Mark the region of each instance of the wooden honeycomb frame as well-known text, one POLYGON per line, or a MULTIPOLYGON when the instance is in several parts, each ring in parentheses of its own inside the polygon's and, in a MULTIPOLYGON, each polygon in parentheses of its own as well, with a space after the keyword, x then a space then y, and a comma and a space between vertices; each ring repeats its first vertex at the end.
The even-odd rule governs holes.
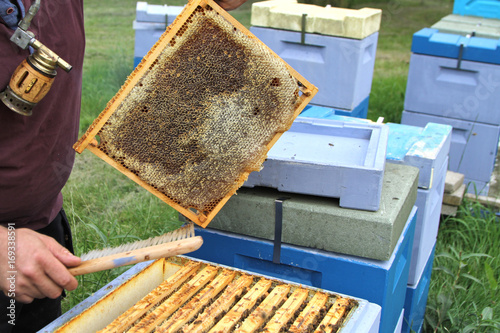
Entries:
MULTIPOLYGON (((354 298, 329 291, 272 278, 207 262, 181 257, 172 257, 157 260, 129 277, 123 283, 92 302, 82 311, 73 311, 72 317, 53 331, 60 333, 80 331, 105 333, 136 332, 176 332, 180 333, 225 332, 288 332, 292 333, 305 332, 343 332, 348 323, 367 317, 359 317, 367 304, 354 298)), ((351 326, 347 331, 354 331, 351 326)))
POLYGON ((75 150, 80 153, 87 149, 165 202, 189 219, 202 227, 206 227, 226 202, 246 180, 250 172, 259 170, 269 150, 317 92, 317 88, 311 84, 212 0, 194 0, 189 2, 182 12, 132 73, 120 90, 74 146, 75 150), (198 142, 201 136, 206 137, 212 136, 220 146, 207 153, 208 149, 198 142), (230 158, 238 159, 238 154, 223 155, 234 146, 243 145, 241 165, 230 158), (154 141, 157 135, 171 136, 167 139, 176 142, 156 148, 166 140, 154 141), (202 62, 211 57, 213 52, 225 57, 222 61, 202 62), (209 94, 214 85, 222 92, 205 96, 204 90, 209 94), (201 170, 202 163, 205 170, 198 175, 194 171, 186 172, 188 168, 201 170), (212 166, 204 154, 219 160, 212 166), (194 106, 205 105, 191 112, 192 107, 183 105, 192 102, 194 106), (215 80, 208 84, 200 85, 207 76, 215 80), (160 115, 161 119, 147 118, 149 114, 160 115), (172 103, 180 108, 167 108, 165 103, 172 103), (177 163, 175 172, 165 167, 177 163), (233 78, 239 74, 243 80, 239 88, 239 81, 233 78), (162 121, 168 121, 167 129, 161 130, 163 125, 162 121), (200 102, 195 101, 201 95, 206 97, 200 102), (178 156, 187 156, 187 160, 180 161, 178 156), (158 100, 160 107, 150 108, 158 100), (195 144, 195 149, 187 145, 187 141, 195 144), (184 56, 185 49, 189 51, 192 56, 184 56), (211 73, 212 68, 219 68, 216 74, 211 73), (211 169, 214 174, 203 178, 211 169), (141 119, 140 112, 149 113, 141 119), (134 153, 128 152, 135 144, 134 153), (210 191, 215 192, 213 198, 209 196, 210 191), (175 176, 176 181, 166 181, 175 176), (196 132, 194 139, 188 136, 196 132), (202 122, 199 118, 211 120, 202 122), (186 187, 178 185, 186 182, 186 187), (182 195, 175 195, 182 190, 182 195), (219 167, 224 171, 218 173, 219 167))

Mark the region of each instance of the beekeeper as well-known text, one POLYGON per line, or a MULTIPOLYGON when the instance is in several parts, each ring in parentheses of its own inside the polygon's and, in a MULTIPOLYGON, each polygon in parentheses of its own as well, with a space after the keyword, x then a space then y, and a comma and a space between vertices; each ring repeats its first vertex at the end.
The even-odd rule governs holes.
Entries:
MULTIPOLYGON (((66 268, 80 264, 80 259, 72 254, 71 232, 63 207, 61 191, 72 170, 75 155, 72 145, 77 141, 81 100, 82 71, 85 43, 83 9, 83 0, 42 0, 36 14, 30 22, 29 29, 39 41, 72 66, 71 72, 65 73, 59 67, 50 90, 34 107, 30 117, 11 110, 6 104, 16 104, 17 96, 7 88, 16 68, 34 52, 33 46, 23 49, 10 40, 19 23, 29 12, 36 0, 0 0, 0 92, 6 92, 4 103, 0 103, 0 286, 3 292, 0 296, 0 332, 36 332, 61 315, 61 296, 64 290, 74 290, 77 286, 77 281, 66 268)), ((235 9, 247 0, 222 0, 218 3, 225 9, 235 9)))

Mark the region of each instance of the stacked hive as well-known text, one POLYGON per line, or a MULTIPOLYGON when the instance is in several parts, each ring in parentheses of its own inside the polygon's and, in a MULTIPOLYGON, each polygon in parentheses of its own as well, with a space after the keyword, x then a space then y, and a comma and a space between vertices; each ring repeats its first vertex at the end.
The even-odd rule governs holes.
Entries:
POLYGON ((431 28, 425 28, 414 34, 402 123, 419 126, 423 126, 430 122, 452 125, 453 131, 450 153, 449 170, 464 174, 468 192, 487 195, 496 157, 500 130, 500 20, 469 16, 449 15, 438 22, 431 28))
POLYGON ((403 317, 417 217, 415 204, 418 184, 418 169, 411 166, 385 163, 388 126, 356 118, 359 122, 324 120, 299 117, 269 152, 263 170, 250 174, 248 181, 217 215, 208 228, 196 231, 205 239, 203 249, 190 254, 195 257, 300 283, 361 297, 382 306, 380 332, 399 332, 404 322, 403 317))
POLYGON ((240 189, 237 195, 232 197, 207 228, 195 231, 204 238, 203 248, 189 255, 194 257, 283 279, 328 290, 333 290, 365 299, 382 307, 379 332, 400 332, 404 321, 403 317, 418 208, 414 207, 417 185, 418 169, 408 166, 391 164, 386 167, 380 204, 381 208, 376 212, 342 208, 336 199, 277 191, 271 188, 258 187, 240 189))
MULTIPOLYGON (((261 187, 241 189, 219 213, 208 229, 199 230, 205 241, 204 249, 192 255, 203 259, 266 274, 363 298, 382 306, 380 330, 384 332, 400 331, 402 325, 417 218, 415 204, 417 192, 418 170, 412 166, 391 164, 387 169, 384 164, 387 142, 387 126, 380 124, 308 121, 303 119, 296 122, 269 153, 267 164, 274 163, 277 167, 265 165, 263 172, 283 176, 289 183, 279 180, 272 184, 262 184, 264 173, 253 184, 251 175, 248 185, 261 187), (289 154, 283 159, 278 152, 279 148, 289 154), (324 150, 316 152, 310 147, 320 147, 324 150), (278 225, 282 225, 282 234, 278 236, 278 225), (335 157, 327 154, 340 150, 335 157), (313 189, 303 192, 306 184, 313 189), (285 196, 290 199, 284 201, 277 200, 285 196), (323 165, 325 160, 329 160, 329 165, 323 165), (307 157, 298 159, 302 153, 307 157), (346 147, 355 147, 346 152, 346 147), (276 189, 287 191, 281 194, 276 189), (319 169, 324 176, 318 176, 319 169), (294 183, 302 184, 293 188, 294 183), (306 147, 299 147, 305 142, 306 147)), ((287 53, 275 52, 300 71, 300 64, 293 62, 294 57, 304 59, 304 52, 314 59, 323 58, 327 60, 308 75, 310 80, 319 85, 327 72, 325 103, 329 111, 365 118, 371 83, 380 15, 380 10, 359 11, 362 17, 351 18, 341 9, 341 23, 327 25, 328 28, 341 26, 342 37, 323 35, 321 16, 310 12, 305 18, 302 32, 262 28, 266 31, 277 30, 280 34, 292 33, 298 41, 284 42, 293 49, 287 53), (310 21, 313 28, 308 30, 308 18, 320 17, 310 21), (299 51, 303 45, 307 51, 299 51)), ((260 27, 253 26, 253 32, 260 31, 260 27)), ((264 37, 257 36, 272 48, 264 37)))
POLYGON ((387 158, 391 163, 399 163, 418 167, 420 171, 416 204, 419 210, 413 246, 410 270, 405 301, 405 320, 403 326, 403 332, 418 331, 422 328, 430 283, 434 254, 439 226, 441 206, 446 178, 452 132, 451 126, 433 123, 429 123, 424 128, 400 124, 390 124, 387 158))
POLYGON ((371 88, 381 15, 381 9, 364 8, 357 10, 300 4, 295 0, 274 0, 254 3, 252 7, 251 32, 306 78, 313 80, 319 91, 312 101, 312 105, 321 105, 332 109, 337 114, 366 118, 371 88))
MULTIPOLYGON (((414 204, 416 199, 418 170, 410 166, 398 165, 385 166, 388 127, 382 124, 322 121, 298 118, 271 150, 261 172, 251 174, 247 182, 216 216, 209 228, 197 230, 204 238, 204 249, 191 254, 196 257, 309 285, 362 297, 382 306, 380 332, 399 332, 403 323, 403 313, 417 213, 414 204)), ((293 2, 272 1, 253 4, 251 32, 299 72, 323 90, 323 94, 312 103, 323 105, 331 112, 342 112, 351 116, 366 117, 381 11, 368 9, 358 11, 300 5, 293 2)))
MULTIPOLYGON (((430 282, 435 247, 439 225, 441 206, 447 170, 452 128, 448 125, 429 123, 424 128, 409 125, 389 123, 387 126, 389 130, 386 158, 388 162, 398 164, 413 166, 419 169, 419 174, 416 204, 418 211, 405 302, 403 332, 407 332, 411 329, 416 332, 422 327, 430 282)), ((324 108, 315 106, 302 113, 301 117, 319 118, 332 121, 348 121, 358 123, 368 121, 356 118, 339 116, 324 108)))

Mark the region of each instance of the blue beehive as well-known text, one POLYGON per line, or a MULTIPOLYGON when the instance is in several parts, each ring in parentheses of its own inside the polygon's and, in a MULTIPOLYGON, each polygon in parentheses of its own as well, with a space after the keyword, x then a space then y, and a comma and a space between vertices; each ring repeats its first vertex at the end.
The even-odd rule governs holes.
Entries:
POLYGON ((463 15, 475 16, 500 19, 500 0, 455 0, 454 2, 453 13, 463 15))
POLYGON ((476 37, 469 38, 454 34, 441 33, 434 29, 424 29, 414 34, 405 100, 404 110, 409 111, 423 113, 450 118, 465 120, 489 124, 500 125, 500 51, 500 39, 496 40, 476 37))
POLYGON ((379 210, 380 198, 382 189, 388 133, 388 129, 385 125, 373 123, 356 123, 331 120, 298 117, 289 130, 285 132, 268 153, 267 159, 264 163, 261 171, 251 173, 243 186, 249 187, 260 186, 272 187, 281 191, 336 198, 340 198, 339 204, 341 207, 374 211, 379 210))
POLYGON ((429 123, 421 127, 389 123, 389 136, 387 152, 387 161, 419 167, 420 171, 416 205, 419 209, 413 247, 409 278, 408 284, 416 284, 426 264, 429 252, 433 247, 437 237, 447 169, 451 144, 452 132, 452 126, 435 123, 429 123))
POLYGON ((205 229, 197 228, 196 233, 204 238, 203 248, 191 253, 190 256, 295 282, 351 295, 365 299, 381 306, 382 310, 380 332, 395 332, 405 301, 410 258, 416 220, 417 209, 414 207, 409 217, 404 230, 392 255, 388 261, 379 261, 290 245, 282 245, 279 263, 273 263, 273 242, 211 229, 205 229))
POLYGON ((434 245, 431 249, 431 252, 426 254, 426 262, 425 267, 421 274, 420 274, 416 283, 412 285, 408 285, 405 299, 404 312, 404 319, 402 333, 421 332, 424 320, 431 278, 433 264, 435 251, 435 242, 434 245))
MULTIPOLYGON (((424 126, 429 122, 451 125, 453 129, 450 151, 449 170, 464 174, 467 182, 475 182, 477 187, 470 186, 467 191, 487 195, 488 186, 495 162, 500 129, 500 38, 483 38, 471 36, 463 36, 458 33, 443 33, 435 29, 425 28, 414 34, 408 79, 402 123, 417 126, 424 126)), ((446 29, 453 29, 452 25, 446 29)))
POLYGON ((368 98, 371 90, 378 36, 378 31, 363 39, 354 39, 308 33, 304 34, 304 43, 301 42, 302 36, 300 32, 258 27, 253 26, 250 30, 253 34, 269 47, 298 72, 315 84, 318 88, 318 92, 312 100, 312 104, 342 109, 349 113, 368 98))
MULTIPOLYGON (((402 123, 417 126, 424 126, 430 122, 451 125, 453 128, 449 158, 449 170, 464 174, 466 179, 466 183, 475 181, 486 186, 478 188, 478 194, 487 195, 488 188, 485 184, 489 183, 494 167, 500 135, 500 126, 436 116, 415 112, 404 111, 402 117, 402 123)), ((468 191, 473 190, 470 185, 468 191)))

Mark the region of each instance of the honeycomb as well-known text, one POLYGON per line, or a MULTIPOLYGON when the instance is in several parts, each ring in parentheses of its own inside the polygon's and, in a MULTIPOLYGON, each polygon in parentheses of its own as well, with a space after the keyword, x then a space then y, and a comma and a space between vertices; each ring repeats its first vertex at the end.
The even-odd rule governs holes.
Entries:
POLYGON ((89 306, 78 311, 67 312, 64 324, 59 319, 53 332, 62 333, 87 332, 110 333, 144 333, 148 332, 163 333, 220 333, 224 332, 245 333, 283 333, 325 333, 356 332, 356 328, 368 328, 375 319, 368 309, 368 302, 328 291, 273 278, 204 261, 177 256, 158 260, 127 276, 123 283, 117 283, 104 297, 95 295, 86 302, 89 306))
POLYGON ((294 333, 334 333, 340 331, 349 314, 359 304, 354 299, 283 282, 238 272, 229 268, 225 269, 214 265, 202 265, 195 261, 190 261, 138 302, 120 315, 98 333, 144 333, 148 332, 163 333, 221 333, 225 332, 244 333, 256 332, 271 333, 289 332, 294 333))
POLYGON ((130 76, 119 91, 74 147, 80 153, 87 148, 157 196, 192 221, 204 228, 225 203, 244 182, 251 171, 259 171, 268 151, 281 134, 289 128, 295 118, 318 90, 303 78, 212 0, 199 0, 190 2, 130 76))

